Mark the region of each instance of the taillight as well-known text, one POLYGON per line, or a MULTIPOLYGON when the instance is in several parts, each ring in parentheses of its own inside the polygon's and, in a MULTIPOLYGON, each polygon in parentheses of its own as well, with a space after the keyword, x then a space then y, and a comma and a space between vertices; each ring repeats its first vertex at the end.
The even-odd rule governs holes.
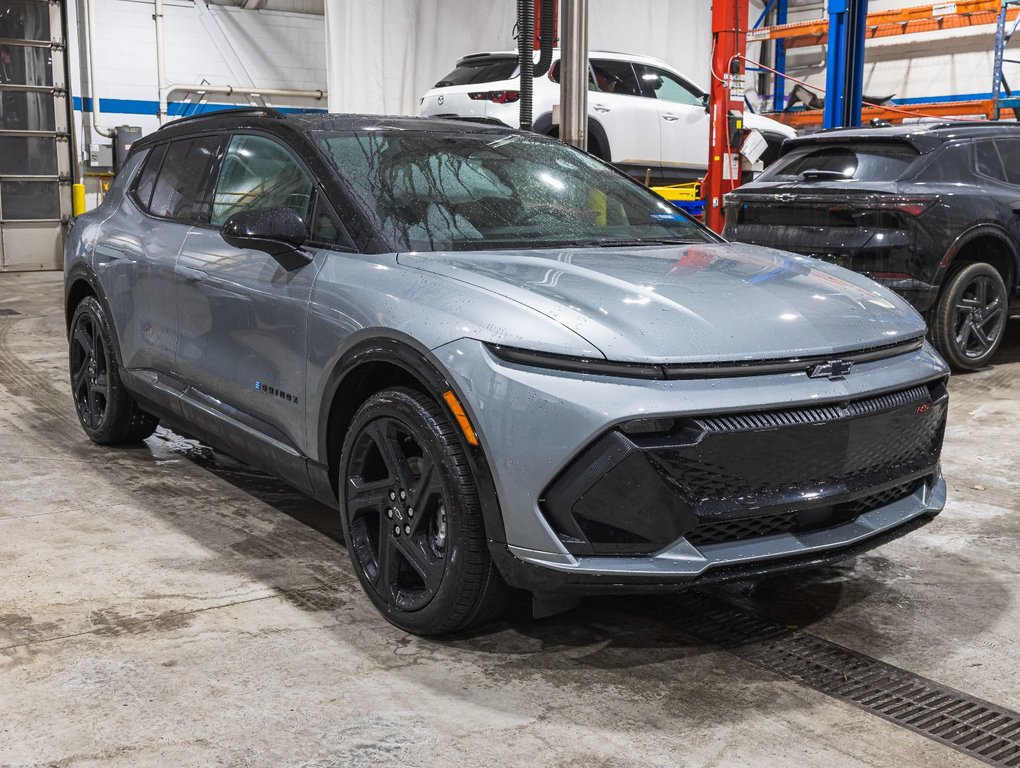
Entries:
POLYGON ((500 91, 472 92, 468 94, 470 99, 478 101, 485 100, 501 104, 517 102, 520 98, 520 91, 502 90, 500 91))
POLYGON ((858 206, 852 206, 856 209, 869 210, 894 211, 904 213, 915 217, 919 216, 930 208, 938 201, 938 197, 891 197, 867 202, 858 206))

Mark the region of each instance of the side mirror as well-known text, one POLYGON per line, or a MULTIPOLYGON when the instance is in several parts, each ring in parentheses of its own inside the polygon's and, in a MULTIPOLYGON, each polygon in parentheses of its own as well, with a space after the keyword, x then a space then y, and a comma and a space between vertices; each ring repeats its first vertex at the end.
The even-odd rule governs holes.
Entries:
POLYGON ((278 261, 288 271, 296 269, 309 263, 312 258, 300 250, 307 237, 305 223, 292 209, 281 207, 251 209, 239 212, 229 217, 220 230, 221 235, 227 243, 235 247, 263 251, 278 261))

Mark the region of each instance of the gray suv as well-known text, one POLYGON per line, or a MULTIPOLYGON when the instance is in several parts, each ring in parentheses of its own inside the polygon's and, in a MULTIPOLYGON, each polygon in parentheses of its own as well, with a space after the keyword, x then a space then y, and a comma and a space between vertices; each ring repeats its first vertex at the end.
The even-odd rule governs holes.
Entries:
POLYGON ((95 442, 111 445, 144 439, 160 421, 274 473, 321 501, 338 507, 351 560, 369 598, 391 623, 421 635, 458 631, 498 615, 511 587, 531 591, 540 610, 571 594, 664 590, 834 561, 924 525, 944 507, 946 489, 938 462, 947 408, 946 366, 924 339, 925 323, 900 297, 857 274, 807 258, 749 245, 728 244, 633 181, 592 157, 553 140, 500 127, 412 118, 281 114, 268 110, 239 110, 176 121, 137 142, 101 207, 74 220, 67 245, 65 274, 71 386, 81 426, 95 442))

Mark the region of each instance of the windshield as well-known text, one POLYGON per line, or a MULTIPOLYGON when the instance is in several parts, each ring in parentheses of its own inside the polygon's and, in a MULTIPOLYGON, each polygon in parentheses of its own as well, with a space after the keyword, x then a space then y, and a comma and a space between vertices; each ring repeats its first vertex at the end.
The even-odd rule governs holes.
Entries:
POLYGON ((907 143, 881 143, 867 142, 854 145, 832 146, 801 146, 787 153, 763 172, 755 181, 787 180, 820 181, 838 180, 891 181, 899 179, 920 155, 907 143))
POLYGON ((317 132, 316 139, 338 171, 398 250, 429 251, 676 242, 711 242, 715 240, 700 225, 636 183, 611 171, 599 162, 561 143, 515 134, 380 130, 354 133, 317 132))

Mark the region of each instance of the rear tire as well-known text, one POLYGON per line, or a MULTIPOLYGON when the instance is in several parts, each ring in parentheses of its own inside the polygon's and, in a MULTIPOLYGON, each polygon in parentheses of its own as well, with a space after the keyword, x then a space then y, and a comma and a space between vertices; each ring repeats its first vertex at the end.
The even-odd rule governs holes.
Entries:
POLYGON ((69 341, 69 367, 72 396, 81 426, 92 441, 104 445, 136 443, 151 435, 158 424, 158 419, 142 411, 122 383, 110 326, 102 306, 94 297, 88 296, 79 303, 72 317, 69 341))
POLYGON ((973 370, 984 366, 995 354, 1001 342, 1006 325, 1009 301, 1005 285, 999 272, 987 263, 980 262, 967 265, 955 273, 942 288, 932 314, 932 338, 936 347, 949 364, 956 370, 973 370))
POLYGON ((458 433, 438 402, 409 388, 390 388, 370 397, 356 413, 341 450, 339 487, 343 529, 351 561, 368 597, 387 620, 405 631, 420 635, 438 635, 461 631, 497 618, 503 611, 508 590, 491 559, 488 549, 477 488, 458 433))

